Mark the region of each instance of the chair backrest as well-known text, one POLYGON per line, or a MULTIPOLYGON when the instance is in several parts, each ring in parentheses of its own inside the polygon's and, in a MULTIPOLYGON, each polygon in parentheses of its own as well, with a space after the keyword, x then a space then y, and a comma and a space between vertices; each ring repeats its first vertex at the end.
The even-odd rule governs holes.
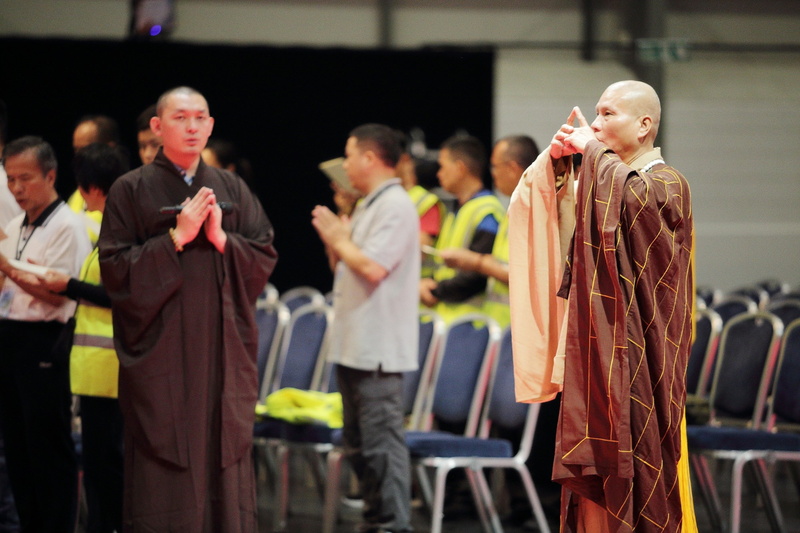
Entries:
POLYGON ((498 349, 501 335, 501 329, 495 320, 482 313, 469 313, 450 322, 445 333, 441 354, 438 358, 422 409, 421 429, 429 429, 433 417, 450 424, 464 424, 466 436, 475 436, 488 380, 490 365, 498 349))
POLYGON ((697 286, 696 291, 696 296, 697 306, 700 308, 707 308, 713 306, 717 301, 721 299, 722 295, 721 291, 712 287, 706 286, 697 286))
POLYGON ((770 412, 768 418, 768 429, 789 429, 796 432, 800 429, 800 394, 798 390, 800 383, 800 319, 796 319, 786 326, 782 337, 780 352, 773 391, 770 401, 770 412))
POLYGON ((800 298, 786 298, 784 299, 779 299, 775 301, 771 301, 767 308, 767 310, 781 319, 785 326, 797 319, 800 318, 800 298))
POLYGON ((721 317, 712 309, 696 309, 695 314, 695 337, 691 348, 686 375, 686 388, 687 394, 693 394, 700 397, 707 397, 710 379, 713 374, 714 364, 723 324, 721 317))
POLYGON ((511 328, 507 327, 503 332, 497 356, 493 360, 485 402, 481 415, 478 432, 478 437, 489 437, 492 426, 498 426, 506 430, 522 429, 522 435, 517 454, 524 459, 528 458, 532 446, 534 433, 540 407, 539 403, 530 404, 517 402, 515 392, 515 383, 511 332, 511 328))
POLYGON ((289 387, 307 390, 318 390, 320 386, 328 334, 333 318, 333 309, 323 302, 312 302, 297 308, 293 313, 282 340, 280 352, 276 364, 272 390, 289 387))
POLYGON ((783 328, 782 322, 775 316, 767 312, 760 311, 753 313, 744 313, 730 319, 723 328, 718 352, 714 379, 709 399, 710 407, 710 423, 718 425, 746 425, 758 430, 764 422, 766 403, 774 374, 783 328))
POLYGON ((280 299, 289 309, 292 313, 300 307, 309 303, 325 303, 325 296, 322 292, 315 288, 310 286, 300 286, 289 289, 280 295, 280 299))
POLYGON ((272 283, 268 282, 265 286, 258 298, 257 302, 270 302, 277 301, 281 298, 278 290, 272 283))
POLYGON ((435 364, 442 347, 446 329, 446 325, 443 319, 434 311, 427 309, 422 309, 419 314, 418 370, 404 373, 403 386, 403 398, 405 415, 412 415, 407 425, 411 429, 418 429, 422 413, 421 411, 425 400, 425 394, 430 384, 435 364))
POLYGON ((290 313, 288 307, 277 299, 272 300, 267 298, 257 300, 255 318, 258 331, 258 342, 257 361, 260 396, 263 398, 270 393, 276 364, 284 331, 288 326, 290 319, 290 313))
POLYGON ((729 295, 737 295, 744 296, 751 299, 757 306, 758 310, 765 310, 769 300, 769 294, 765 289, 758 285, 751 285, 749 286, 743 286, 735 289, 729 292, 729 295))
POLYGON ((758 306, 754 300, 748 296, 737 294, 729 294, 711 306, 712 309, 719 314, 722 319, 724 325, 730 319, 735 316, 744 313, 751 313, 758 310, 758 306))
POLYGON ((788 284, 778 279, 772 278, 768 279, 763 279, 756 283, 756 287, 757 286, 763 289, 768 293, 770 300, 776 295, 788 292, 790 288, 788 284))

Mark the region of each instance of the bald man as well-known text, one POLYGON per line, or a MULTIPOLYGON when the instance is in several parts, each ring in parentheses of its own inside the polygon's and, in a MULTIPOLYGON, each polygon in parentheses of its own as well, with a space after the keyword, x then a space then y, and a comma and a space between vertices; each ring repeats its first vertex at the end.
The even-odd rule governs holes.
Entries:
POLYGON ((519 401, 543 402, 562 392, 553 479, 562 484, 561 522, 563 532, 669 532, 696 531, 684 444, 685 371, 691 342, 693 294, 693 222, 688 182, 677 170, 667 165, 655 144, 660 118, 660 101, 652 86, 630 79, 610 85, 596 105, 596 118, 590 125, 577 106, 521 180, 509 205, 510 274, 512 322, 519 401), (583 154, 576 202, 572 200, 573 154, 583 154), (573 215, 578 222, 570 229, 573 215))

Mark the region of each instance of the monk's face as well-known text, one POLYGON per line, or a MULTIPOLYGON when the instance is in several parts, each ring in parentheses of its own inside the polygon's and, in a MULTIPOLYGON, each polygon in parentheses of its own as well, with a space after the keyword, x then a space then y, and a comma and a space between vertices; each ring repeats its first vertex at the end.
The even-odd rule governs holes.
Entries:
POLYGON ((628 91, 613 88, 609 88, 603 94, 597 104, 596 109, 597 115, 592 125, 598 140, 602 142, 625 160, 627 155, 635 151, 638 147, 638 138, 641 132, 643 115, 637 113, 637 108, 628 96, 628 91))
POLYGON ((205 98, 201 94, 178 92, 169 97, 163 110, 158 116, 151 119, 151 130, 162 139, 165 155, 175 162, 199 157, 213 130, 214 119, 210 115, 205 98))

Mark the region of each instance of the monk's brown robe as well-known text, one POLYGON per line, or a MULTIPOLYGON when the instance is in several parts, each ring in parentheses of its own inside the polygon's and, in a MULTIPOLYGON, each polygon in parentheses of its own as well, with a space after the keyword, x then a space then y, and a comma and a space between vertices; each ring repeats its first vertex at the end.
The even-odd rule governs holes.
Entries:
POLYGON ((254 470, 251 459, 254 407, 257 397, 255 302, 276 263, 272 228, 258 200, 238 176, 207 166, 201 161, 192 185, 186 185, 175 166, 160 151, 155 162, 132 171, 115 181, 107 201, 98 245, 103 282, 112 300, 116 351, 121 361, 119 395, 125 426, 125 471, 124 528, 126 532, 189 532, 240 533, 257 531, 254 470), (175 215, 159 214, 159 207, 179 204, 204 185, 214 190, 217 200, 234 203, 233 213, 224 214, 222 226, 228 237, 224 253, 219 253, 206 237, 202 227, 196 239, 178 254, 167 230, 176 225, 175 215))
POLYGON ((577 224, 563 291, 569 290, 566 357, 554 476, 566 488, 562 512, 563 532, 576 531, 576 518, 570 492, 593 501, 608 511, 609 531, 680 532, 682 520, 677 468, 680 451, 680 426, 685 404, 685 374, 692 332, 693 278, 691 260, 693 225, 689 187, 682 174, 660 161, 647 171, 637 171, 622 163, 618 156, 594 140, 585 149, 577 197, 577 224))

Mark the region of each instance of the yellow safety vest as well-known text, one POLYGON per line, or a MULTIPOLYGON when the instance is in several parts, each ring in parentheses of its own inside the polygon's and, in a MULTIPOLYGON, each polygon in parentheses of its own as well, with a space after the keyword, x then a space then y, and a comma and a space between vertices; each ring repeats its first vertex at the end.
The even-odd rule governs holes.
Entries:
POLYGON ((85 211, 85 202, 78 189, 76 189, 66 202, 72 211, 86 218, 85 223, 88 235, 93 246, 97 242, 99 235, 99 230, 102 220, 102 211, 85 211))
MULTIPOLYGON (((440 221, 444 220, 447 213, 446 207, 438 196, 419 185, 416 185, 407 191, 410 198, 416 207, 418 215, 420 218, 428 212, 432 207, 436 206, 440 213, 440 221)), ((436 266, 434 259, 431 255, 424 254, 422 258, 421 273, 422 278, 432 277, 436 266)))
MULTIPOLYGON (((436 244, 437 249, 442 250, 452 248, 468 248, 480 223, 486 216, 491 215, 497 220, 504 218, 505 210, 497 197, 493 195, 484 195, 471 199, 461 206, 456 213, 448 213, 446 217, 436 244)), ((469 313, 482 311, 485 294, 479 294, 463 302, 454 303, 440 302, 433 308, 447 323, 460 316, 469 313)), ((438 264, 433 278, 438 282, 453 278, 458 271, 443 264, 438 264)))
MULTIPOLYGON (((484 304, 484 312, 488 315, 495 319, 502 328, 507 327, 510 323, 509 290, 508 284, 504 283, 493 277, 489 277, 487 283, 486 300, 484 304)), ((492 255, 494 259, 506 265, 509 261, 508 228, 508 217, 504 216, 501 220, 493 246, 492 255)))
MULTIPOLYGON (((75 332, 70 361, 70 381, 73 394, 114 398, 118 398, 118 383, 119 363, 114 347, 111 309, 105 308, 80 300, 75 315, 75 332)), ((99 285, 101 281, 98 251, 96 246, 83 263, 80 277, 82 281, 99 285)))

